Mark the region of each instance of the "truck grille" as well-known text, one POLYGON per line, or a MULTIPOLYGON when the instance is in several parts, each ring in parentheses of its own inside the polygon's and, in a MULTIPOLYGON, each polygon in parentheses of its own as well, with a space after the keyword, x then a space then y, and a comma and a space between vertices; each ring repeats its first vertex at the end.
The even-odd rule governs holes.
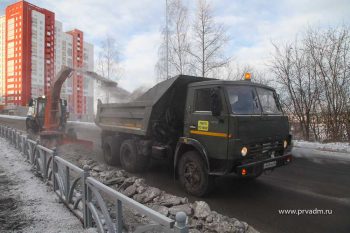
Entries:
POLYGON ((262 156, 263 157, 270 157, 272 152, 274 151, 275 152, 275 156, 278 156, 283 154, 283 142, 281 141, 274 141, 276 142, 257 143, 249 145, 248 152, 250 156, 258 157, 262 156))

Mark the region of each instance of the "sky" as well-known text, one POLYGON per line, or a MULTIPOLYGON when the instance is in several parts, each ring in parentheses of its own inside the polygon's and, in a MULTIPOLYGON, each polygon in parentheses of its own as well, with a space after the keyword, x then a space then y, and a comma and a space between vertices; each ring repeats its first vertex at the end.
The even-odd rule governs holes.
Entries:
MULTIPOLYGON (((161 41, 161 35, 160 31, 165 22, 165 0, 48 0, 28 0, 33 4, 55 12, 57 20, 63 22, 63 28, 68 31, 76 27, 84 32, 84 39, 95 45, 95 58, 97 58, 103 40, 108 36, 113 37, 117 42, 120 53, 120 61, 122 69, 122 74, 118 85, 130 91, 142 86, 152 86, 156 80, 156 75, 154 67, 157 61, 158 47, 161 41)), ((266 67, 269 57, 273 50, 271 42, 278 43, 284 43, 293 40, 309 26, 326 27, 344 25, 350 25, 350 0, 264 0, 208 0, 212 7, 216 20, 227 27, 227 32, 231 39, 228 44, 226 50, 227 55, 232 56, 236 62, 243 65, 248 64, 258 69, 266 67)), ((189 12, 193 14, 197 0, 183 0, 184 4, 189 8, 189 12)), ((11 0, 0 0, 0 11, 3 15, 6 6, 17 1, 11 0)))

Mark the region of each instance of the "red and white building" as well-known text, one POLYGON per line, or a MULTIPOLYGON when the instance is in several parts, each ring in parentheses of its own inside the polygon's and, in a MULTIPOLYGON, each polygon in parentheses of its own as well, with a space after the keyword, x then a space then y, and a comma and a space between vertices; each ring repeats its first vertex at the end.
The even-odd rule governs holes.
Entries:
MULTIPOLYGON (((0 73, 1 77, 0 86, 0 104, 22 106, 26 106, 30 99, 46 94, 50 89, 56 73, 60 70, 61 66, 65 65, 76 68, 85 68, 89 70, 93 70, 93 46, 83 41, 83 32, 77 29, 67 32, 63 32, 61 23, 55 20, 55 16, 54 12, 39 7, 24 1, 20 1, 6 7, 6 15, 0 18, 0 73)), ((78 118, 93 114, 93 101, 89 101, 92 95, 93 100, 93 81, 85 78, 80 73, 75 73, 73 78, 66 83, 61 94, 68 100, 70 112, 78 118)))

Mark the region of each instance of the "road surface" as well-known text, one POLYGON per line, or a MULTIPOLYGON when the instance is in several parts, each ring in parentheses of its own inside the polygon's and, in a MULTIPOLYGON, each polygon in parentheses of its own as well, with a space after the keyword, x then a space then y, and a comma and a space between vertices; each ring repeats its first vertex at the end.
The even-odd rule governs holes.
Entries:
MULTIPOLYGON (((338 159, 349 154, 341 154, 332 159, 331 152, 325 152, 309 149, 295 148, 293 152, 303 157, 297 157, 289 166, 280 168, 269 174, 264 175, 254 181, 242 181, 233 176, 228 176, 217 179, 215 191, 208 198, 200 199, 209 203, 211 209, 225 215, 245 221, 261 232, 278 233, 293 233, 300 232, 307 233, 350 232, 350 159, 338 159), (306 214, 296 215, 280 215, 278 210, 315 210, 315 207, 319 210, 329 210, 333 213, 329 215, 310 215, 306 214)), ((172 174, 167 164, 155 163, 147 173, 137 175, 144 177, 149 185, 157 187, 175 195, 188 197, 191 201, 199 200, 186 194, 173 179, 172 174)), ((96 145, 100 144, 99 131, 94 127, 78 127, 78 138, 94 140, 96 145)), ((7 124, 18 127, 22 124, 12 123, 6 120, 7 124)), ((98 154, 95 159, 101 161, 102 155, 98 154)))
MULTIPOLYGON (((228 176, 217 179, 215 191, 208 198, 200 199, 205 201, 210 205, 212 209, 230 217, 234 217, 247 222, 261 232, 280 233, 280 232, 289 233, 304 232, 302 233, 341 232, 348 233, 350 230, 350 163, 340 163, 333 161, 321 161, 324 163, 317 163, 305 158, 295 158, 294 162, 288 166, 278 169, 271 173, 262 176, 255 181, 247 182, 242 181, 233 176, 228 176), (313 209, 332 210, 332 215, 280 215, 277 210, 288 209, 313 209)), ((178 184, 173 182, 172 175, 166 167, 160 165, 143 175, 149 184, 163 189, 170 193, 181 196, 187 196, 191 200, 196 200, 199 198, 194 198, 187 195, 181 189, 178 184)))

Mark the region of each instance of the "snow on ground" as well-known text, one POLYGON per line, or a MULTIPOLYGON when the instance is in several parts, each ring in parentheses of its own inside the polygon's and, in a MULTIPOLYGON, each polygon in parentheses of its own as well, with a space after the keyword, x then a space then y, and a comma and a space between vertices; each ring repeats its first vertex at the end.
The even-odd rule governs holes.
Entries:
POLYGON ((292 152, 293 156, 306 158, 318 163, 331 162, 335 162, 350 163, 350 143, 339 143, 341 142, 333 143, 320 143, 316 142, 298 141, 293 141, 294 146, 292 152))
POLYGON ((350 143, 343 142, 327 143, 312 142, 295 140, 294 139, 293 144, 296 148, 297 147, 312 149, 323 150, 321 151, 339 152, 348 153, 350 157, 350 143))
POLYGON ((24 120, 27 118, 22 116, 8 115, 1 115, 0 113, 0 118, 13 119, 20 120, 24 120))
POLYGON ((63 204, 59 204, 57 196, 53 193, 51 188, 45 184, 31 172, 31 165, 29 165, 18 151, 3 138, 0 138, 0 172, 1 178, 7 177, 10 181, 11 185, 1 182, 0 183, 1 190, 5 188, 6 192, 0 192, 2 195, 2 200, 6 200, 6 198, 12 198, 12 200, 16 201, 15 205, 18 213, 15 213, 13 209, 2 208, 0 203, 0 216, 13 215, 17 222, 19 221, 23 223, 20 227, 23 229, 1 229, 1 232, 18 232, 35 233, 39 232, 52 233, 65 232, 63 233, 96 232, 92 229, 84 230, 81 223, 63 204), (9 197, 3 197, 5 193, 9 197))
POLYGON ((68 123, 79 125, 93 127, 97 127, 95 123, 93 122, 89 122, 75 121, 68 121, 68 123))

